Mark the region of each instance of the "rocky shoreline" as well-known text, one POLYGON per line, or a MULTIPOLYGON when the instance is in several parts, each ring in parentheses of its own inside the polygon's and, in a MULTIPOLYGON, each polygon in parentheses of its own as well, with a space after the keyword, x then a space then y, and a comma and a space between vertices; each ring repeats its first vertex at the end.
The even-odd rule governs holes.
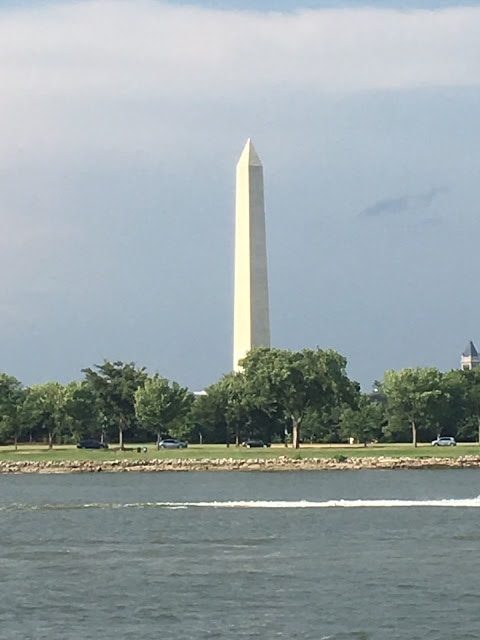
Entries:
POLYGON ((240 460, 231 458, 211 459, 148 459, 97 461, 0 461, 0 474, 39 473, 83 473, 106 472, 164 472, 173 471, 177 472, 198 471, 264 471, 268 472, 283 471, 346 470, 379 469, 434 469, 457 468, 480 468, 480 456, 471 455, 454 458, 439 457, 419 458, 397 457, 349 457, 344 460, 329 458, 292 458, 285 456, 267 459, 257 458, 240 460))

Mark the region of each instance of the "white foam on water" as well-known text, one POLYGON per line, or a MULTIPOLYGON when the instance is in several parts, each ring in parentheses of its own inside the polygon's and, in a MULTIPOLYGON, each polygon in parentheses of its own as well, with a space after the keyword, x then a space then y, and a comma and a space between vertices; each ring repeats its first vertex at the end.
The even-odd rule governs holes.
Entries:
POLYGON ((342 508, 398 508, 419 507, 480 508, 480 496, 474 498, 458 499, 412 500, 362 499, 354 500, 342 499, 322 501, 312 501, 306 500, 290 501, 247 500, 225 501, 168 502, 103 503, 67 504, 19 504, 1 505, 0 510, 66 510, 89 509, 127 509, 160 508, 172 510, 178 510, 192 508, 199 508, 232 509, 236 508, 249 509, 307 509, 342 508))
POLYGON ((346 499, 323 501, 309 501, 305 500, 297 501, 219 501, 197 502, 173 503, 159 503, 159 506, 172 507, 177 506, 194 507, 227 508, 258 508, 277 509, 322 508, 386 508, 409 507, 450 507, 473 508, 480 507, 480 497, 468 499, 411 500, 346 500, 346 499))

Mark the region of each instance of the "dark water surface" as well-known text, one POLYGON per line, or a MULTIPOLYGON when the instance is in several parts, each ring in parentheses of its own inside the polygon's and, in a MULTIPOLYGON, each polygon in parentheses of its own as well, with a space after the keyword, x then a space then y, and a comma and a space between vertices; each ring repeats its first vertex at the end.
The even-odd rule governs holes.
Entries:
POLYGON ((241 472, 0 476, 0 638, 24 640, 61 639, 125 640, 235 638, 329 640, 457 640, 480 639, 480 470, 336 471, 269 473, 241 472))

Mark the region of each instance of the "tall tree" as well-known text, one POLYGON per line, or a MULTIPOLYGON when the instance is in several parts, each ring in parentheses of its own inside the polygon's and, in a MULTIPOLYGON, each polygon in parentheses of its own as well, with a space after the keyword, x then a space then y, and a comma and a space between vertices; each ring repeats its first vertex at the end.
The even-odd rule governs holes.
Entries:
POLYGON ((204 394, 196 396, 189 416, 190 428, 190 436, 196 435, 203 442, 217 443, 222 442, 229 443, 229 435, 226 418, 226 411, 227 399, 223 388, 217 382, 206 389, 204 394))
POLYGON ((18 447, 18 440, 25 427, 23 419, 23 406, 25 395, 21 382, 14 377, 4 373, 0 373, 0 430, 3 438, 13 438, 16 451, 18 447))
POLYGON ((206 394, 197 398, 192 409, 192 420, 206 430, 210 440, 217 441, 225 441, 228 447, 233 436, 237 447, 246 433, 246 427, 250 422, 249 412, 243 377, 240 372, 225 374, 221 379, 206 389, 206 394))
POLYGON ((267 413, 280 410, 292 423, 292 443, 294 448, 300 447, 300 431, 302 422, 309 409, 325 410, 343 402, 349 402, 358 391, 358 386, 349 380, 346 373, 346 358, 331 350, 307 349, 298 352, 279 349, 258 348, 251 351, 241 362, 248 392, 251 397, 255 398, 258 406, 262 406, 267 413))
POLYGON ((53 449, 54 439, 61 434, 65 426, 64 393, 64 387, 58 383, 52 381, 27 388, 25 401, 23 409, 26 422, 33 426, 38 426, 46 435, 49 449, 53 449))
POLYGON ((157 447, 162 433, 169 433, 175 426, 179 427, 193 405, 194 396, 186 387, 182 387, 176 382, 171 383, 165 378, 155 375, 146 379, 144 385, 138 388, 135 393, 134 400, 135 413, 138 420, 144 427, 157 434, 157 447))
POLYGON ((112 362, 105 360, 103 364, 84 369, 85 379, 95 392, 98 399, 100 408, 107 420, 113 420, 117 427, 120 450, 124 448, 124 433, 135 423, 135 393, 145 382, 147 375, 144 368, 137 368, 134 362, 124 363, 120 361, 112 362))
POLYGON ((241 372, 225 374, 220 380, 206 389, 206 393, 196 398, 190 415, 191 422, 197 434, 201 432, 205 439, 211 442, 226 442, 228 447, 233 437, 237 447, 243 439, 254 436, 259 436, 270 442, 272 430, 277 426, 275 422, 277 415, 270 416, 258 405, 256 395, 250 393, 245 377, 241 372))
POLYGON ((345 407, 340 417, 341 425, 340 434, 346 439, 352 438, 366 447, 368 443, 380 436, 382 431, 381 425, 383 414, 382 405, 372 401, 369 396, 361 395, 355 407, 345 407))
POLYGON ((80 382, 75 381, 66 385, 64 390, 65 404, 64 408, 66 414, 70 421, 73 434, 79 438, 101 434, 103 426, 102 423, 103 415, 101 411, 99 400, 92 385, 84 380, 80 382))
POLYGON ((225 375, 218 383, 223 392, 225 400, 225 420, 230 437, 234 436, 235 444, 238 447, 243 439, 246 439, 250 423, 250 412, 253 408, 247 387, 245 385, 245 379, 242 373, 236 372, 225 375))
POLYGON ((475 368, 471 370, 455 370, 446 374, 448 380, 461 380, 461 389, 463 393, 463 406, 467 419, 476 425, 476 440, 480 446, 480 368, 475 368))
POLYGON ((413 446, 417 448, 419 426, 425 426, 433 424, 438 413, 438 408, 445 402, 445 392, 442 386, 442 375, 437 369, 433 368, 408 368, 398 371, 389 370, 385 372, 382 387, 383 392, 387 400, 387 409, 389 421, 397 422, 401 424, 407 422, 410 426, 413 446))

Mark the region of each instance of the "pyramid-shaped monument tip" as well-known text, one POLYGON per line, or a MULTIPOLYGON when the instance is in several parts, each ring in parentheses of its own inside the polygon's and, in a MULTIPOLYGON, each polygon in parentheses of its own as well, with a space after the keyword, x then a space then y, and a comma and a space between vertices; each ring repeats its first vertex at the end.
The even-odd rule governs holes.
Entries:
POLYGON ((247 164, 250 166, 262 166, 261 160, 258 155, 250 138, 248 138, 241 155, 238 163, 247 164))

